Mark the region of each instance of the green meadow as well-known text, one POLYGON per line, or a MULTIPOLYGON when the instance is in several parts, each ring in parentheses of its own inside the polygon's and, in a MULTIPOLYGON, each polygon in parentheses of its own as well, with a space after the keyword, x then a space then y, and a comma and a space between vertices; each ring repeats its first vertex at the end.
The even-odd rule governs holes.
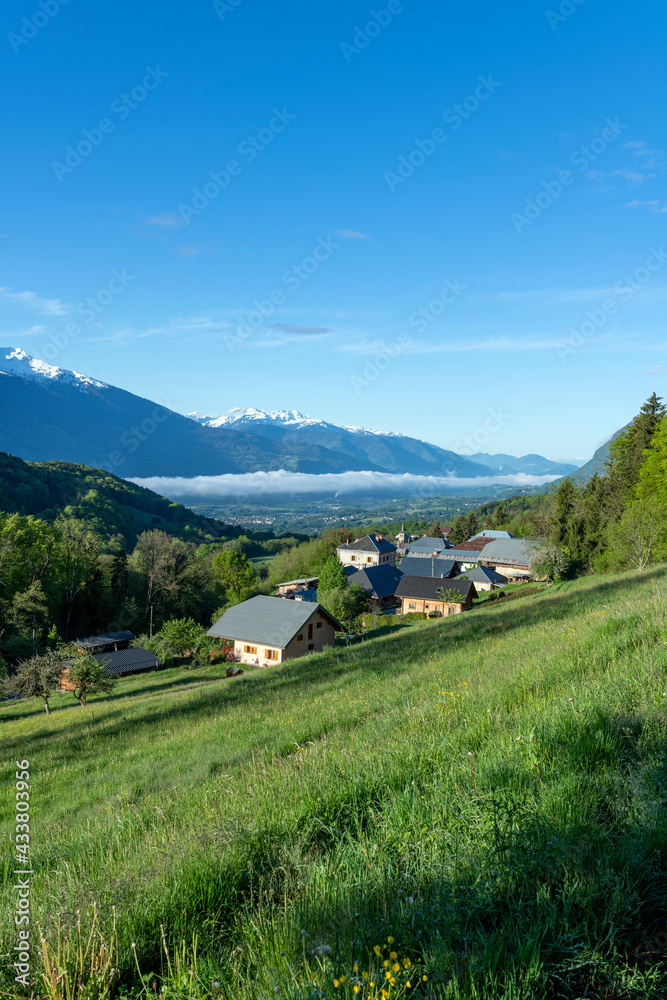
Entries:
POLYGON ((361 643, 226 680, 223 666, 168 670, 120 682, 111 696, 91 697, 84 711, 69 694, 55 695, 49 718, 38 701, 1 703, 3 879, 0 895, 0 987, 12 995, 14 760, 30 759, 31 845, 34 997, 99 1000, 118 995, 236 999, 429 997, 474 998, 667 998, 667 579, 665 566, 641 572, 560 583, 520 600, 487 602, 465 615, 400 627, 361 643))

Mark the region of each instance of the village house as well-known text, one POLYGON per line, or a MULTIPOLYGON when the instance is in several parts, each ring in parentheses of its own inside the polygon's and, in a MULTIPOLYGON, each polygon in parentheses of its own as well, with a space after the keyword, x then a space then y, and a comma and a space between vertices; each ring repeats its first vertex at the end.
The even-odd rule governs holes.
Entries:
POLYGON ((404 573, 394 565, 382 565, 378 566, 357 569, 353 566, 348 566, 344 568, 348 579, 348 585, 358 584, 367 593, 368 597, 384 606, 394 604, 397 587, 404 573))
POLYGON ((466 579, 474 583, 477 591, 489 591, 500 588, 509 581, 506 577, 487 567, 477 566, 456 578, 461 579, 466 579))
POLYGON ((443 537, 436 537, 424 536, 409 544, 407 548, 407 555, 414 556, 430 557, 440 555, 449 549, 450 545, 443 537))
POLYGON ((383 565, 394 565, 396 561, 396 547, 381 535, 369 534, 360 539, 337 546, 338 557, 343 566, 365 567, 383 565))
POLYGON ((422 612, 427 614, 447 616, 460 613, 471 608, 473 600, 478 596, 473 581, 411 576, 404 575, 395 594, 401 601, 401 615, 413 612, 422 612), (459 595, 456 599, 453 592, 459 595))
POLYGON ((232 642, 234 661, 253 665, 266 667, 314 652, 320 652, 325 646, 333 646, 335 632, 343 627, 321 605, 307 601, 290 600, 261 595, 228 609, 211 627, 206 634, 232 642))
POLYGON ((491 568, 505 576, 511 582, 524 582, 531 577, 530 563, 533 556, 538 547, 537 543, 517 538, 501 539, 494 540, 480 552, 480 565, 491 568))
POLYGON ((276 590, 276 596, 281 597, 291 597, 306 590, 316 590, 319 583, 319 577, 316 576, 308 578, 303 578, 285 582, 278 584, 276 590))

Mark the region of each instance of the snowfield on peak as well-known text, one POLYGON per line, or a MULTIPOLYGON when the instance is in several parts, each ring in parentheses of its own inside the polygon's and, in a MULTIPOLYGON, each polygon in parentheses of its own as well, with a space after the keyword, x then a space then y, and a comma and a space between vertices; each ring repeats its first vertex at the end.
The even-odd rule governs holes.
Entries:
POLYGON ((250 424, 270 424, 288 427, 324 427, 335 431, 342 430, 355 434, 370 434, 382 436, 405 437, 406 435, 399 432, 385 432, 362 426, 341 426, 333 424, 319 418, 314 418, 304 414, 297 410, 286 410, 266 411, 252 407, 235 407, 222 414, 207 415, 193 412, 184 415, 207 427, 218 428, 224 426, 250 424))
POLYGON ((107 384, 76 372, 61 368, 32 357, 21 348, 0 348, 0 374, 16 376, 29 381, 42 382, 46 379, 63 383, 74 386, 85 392, 88 386, 98 388, 110 388, 107 384))

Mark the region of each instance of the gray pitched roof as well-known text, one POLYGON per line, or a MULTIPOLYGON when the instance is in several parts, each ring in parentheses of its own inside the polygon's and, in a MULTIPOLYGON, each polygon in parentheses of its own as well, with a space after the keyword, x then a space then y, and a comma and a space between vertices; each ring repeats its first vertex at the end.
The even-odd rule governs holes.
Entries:
POLYGON ((456 548, 447 549, 445 554, 447 559, 452 559, 459 562, 475 563, 479 561, 480 557, 485 553, 490 546, 485 546, 484 550, 467 550, 456 548))
POLYGON ((457 590, 461 595, 463 603, 472 592, 473 599, 478 596, 473 581, 409 576, 403 576, 396 593, 396 597, 432 600, 442 600, 442 590, 457 590))
POLYGON ((353 542, 343 544, 337 547, 337 550, 357 551, 358 550, 372 552, 385 552, 395 551, 396 547, 386 539, 381 538, 374 534, 370 534, 360 539, 353 542))
POLYGON ((400 569, 393 565, 384 564, 379 566, 356 569, 352 567, 346 567, 345 570, 348 577, 348 585, 358 584, 373 597, 379 599, 394 595, 403 573, 400 569))
POLYGON ((495 583, 499 584, 507 582, 507 578, 488 567, 477 566, 472 569, 465 571, 464 575, 467 579, 477 583, 495 583))
POLYGON ((229 609, 212 625, 207 634, 211 636, 268 645, 284 649, 318 611, 325 617, 329 619, 336 629, 341 629, 340 625, 320 604, 307 601, 298 601, 275 597, 260 595, 229 609))
POLYGON ((135 635, 130 631, 120 631, 101 634, 76 640, 74 644, 76 647, 89 650, 94 649, 101 649, 107 646, 112 646, 117 643, 128 642, 134 639, 135 635))
POLYGON ((400 567, 401 572, 406 575, 430 577, 451 577, 457 569, 457 562, 448 555, 428 558, 421 556, 412 556, 408 554, 401 560, 400 567))
POLYGON ((103 664, 107 673, 118 676, 139 671, 156 669, 162 666, 162 662, 150 651, 140 648, 131 648, 121 650, 95 654, 95 659, 103 664))
POLYGON ((448 547, 448 543, 441 537, 423 537, 409 544, 409 553, 414 554, 421 552, 431 554, 435 551, 445 551, 448 547))
POLYGON ((490 538, 494 539, 507 538, 512 538, 516 537, 505 531, 493 530, 485 529, 473 536, 470 540, 473 540, 479 538, 490 538))
POLYGON ((508 565, 528 566, 533 554, 537 548, 537 543, 517 538, 495 540, 485 547, 480 554, 482 560, 486 563, 498 563, 508 565))

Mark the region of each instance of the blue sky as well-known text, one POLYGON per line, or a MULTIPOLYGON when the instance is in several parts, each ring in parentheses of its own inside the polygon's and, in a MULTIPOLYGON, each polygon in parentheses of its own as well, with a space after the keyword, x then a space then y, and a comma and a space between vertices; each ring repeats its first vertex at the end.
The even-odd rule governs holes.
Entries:
POLYGON ((656 5, 584 2, 451 5, 435 0, 276 4, 267 0, 86 4, 78 0, 7 0, 2 11, 4 161, 2 167, 0 342, 152 398, 181 412, 220 413, 232 407, 295 408, 337 423, 399 430, 451 448, 473 439, 482 451, 588 457, 600 441, 631 417, 652 390, 663 391, 666 359, 667 244, 665 12, 656 5))

